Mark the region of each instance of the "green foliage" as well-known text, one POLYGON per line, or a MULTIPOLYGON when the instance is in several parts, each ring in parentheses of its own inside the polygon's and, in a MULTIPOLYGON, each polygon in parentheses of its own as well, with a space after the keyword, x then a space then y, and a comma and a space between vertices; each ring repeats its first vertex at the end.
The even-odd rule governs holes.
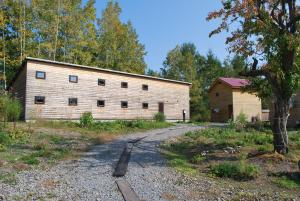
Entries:
POLYGON ((34 154, 31 154, 23 156, 19 159, 21 160, 25 163, 29 165, 38 165, 40 162, 36 157, 34 154))
POLYGON ((226 162, 215 165, 211 167, 211 173, 216 176, 219 177, 223 177, 230 178, 241 181, 246 180, 250 180, 255 178, 258 177, 258 176, 260 172, 258 167, 252 164, 248 164, 244 161, 243 160, 238 163, 232 163, 226 162))
POLYGON ((205 159, 205 157, 200 154, 196 154, 198 155, 194 155, 191 160, 192 163, 197 164, 198 164, 204 161, 205 159))
POLYGON ((236 129, 240 131, 244 129, 245 129, 247 122, 247 115, 245 113, 241 112, 240 112, 238 116, 236 117, 235 124, 236 129))
POLYGON ((91 112, 85 112, 81 115, 80 120, 80 126, 83 127, 91 127, 93 125, 94 121, 93 117, 91 112))
POLYGON ((1 95, 0 98, 0 115, 3 119, 4 123, 7 121, 17 121, 20 117, 20 116, 22 109, 20 102, 16 99, 7 95, 1 95))
POLYGON ((154 116, 154 120, 157 122, 165 122, 166 118, 164 114, 160 112, 156 113, 154 116))
POLYGON ((14 173, 4 173, 0 172, 0 181, 7 184, 14 185, 15 185, 17 180, 16 181, 16 177, 14 173))

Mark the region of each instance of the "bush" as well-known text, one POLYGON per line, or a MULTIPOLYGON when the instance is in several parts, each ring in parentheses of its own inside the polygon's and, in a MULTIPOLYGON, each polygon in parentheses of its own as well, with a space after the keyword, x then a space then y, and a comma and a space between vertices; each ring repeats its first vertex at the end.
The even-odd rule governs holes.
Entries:
POLYGON ((84 112, 80 118, 80 126, 83 127, 91 127, 93 125, 94 121, 93 117, 91 112, 84 112))
POLYGON ((222 177, 231 178, 237 180, 250 180, 256 178, 259 174, 259 168, 256 166, 252 164, 248 164, 243 160, 242 160, 238 163, 231 163, 227 162, 218 164, 219 165, 212 166, 211 171, 211 173, 218 177, 222 177))
POLYGON ((237 131, 241 131, 244 130, 245 126, 246 128, 247 122, 247 115, 244 113, 242 112, 241 111, 237 117, 236 116, 235 127, 237 131))
POLYGON ((21 112, 22 108, 20 103, 19 100, 13 98, 6 95, 4 95, 0 97, 0 113, 4 121, 4 123, 7 121, 13 121, 13 122, 17 121, 20 117, 21 112))
POLYGON ((166 118, 164 114, 160 112, 159 112, 155 114, 154 117, 155 121, 158 122, 165 122, 166 118))

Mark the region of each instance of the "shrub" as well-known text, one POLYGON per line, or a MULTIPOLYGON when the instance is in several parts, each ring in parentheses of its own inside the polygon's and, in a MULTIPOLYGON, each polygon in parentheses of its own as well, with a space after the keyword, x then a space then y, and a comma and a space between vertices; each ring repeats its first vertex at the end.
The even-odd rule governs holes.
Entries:
MULTIPOLYGON (((2 117, 4 121, 4 125, 6 121, 11 121, 15 122, 19 119, 21 112, 22 108, 20 102, 16 99, 13 98, 6 95, 2 95, 0 98, 0 114, 2 117)), ((15 127, 15 124, 14 125, 15 127)))
MULTIPOLYGON (((6 151, 7 148, 6 145, 2 144, 0 144, 0 152, 2 152, 6 151)), ((1 166, 1 165, 0 164, 0 166, 1 166)))
POLYGON ((159 112, 155 114, 154 117, 155 121, 158 122, 165 122, 166 118, 164 114, 160 112, 159 112))
POLYGON ((11 142, 11 138, 10 140, 9 134, 3 131, 0 131, 0 144, 7 145, 9 145, 11 142))
POLYGON ((256 166, 252 164, 248 164, 243 160, 242 160, 238 163, 228 163, 230 162, 221 163, 217 165, 211 167, 211 173, 215 175, 215 176, 222 177, 231 178, 237 180, 249 180, 253 179, 257 177, 259 173, 259 168, 256 166))
POLYGON ((10 130, 8 134, 10 138, 12 143, 24 143, 28 142, 29 138, 30 138, 30 134, 27 132, 21 129, 13 129, 15 130, 10 130))
POLYGON ((196 164, 200 164, 201 162, 205 160, 205 157, 200 154, 196 154, 198 155, 194 155, 191 160, 192 163, 196 164))
POLYGON ((246 128, 247 122, 247 115, 244 113, 242 112, 241 111, 237 117, 236 116, 235 127, 237 131, 241 131, 244 130, 245 126, 246 128))
POLYGON ((80 126, 83 127, 91 127, 93 125, 94 121, 93 117, 91 112, 84 112, 80 118, 80 126))

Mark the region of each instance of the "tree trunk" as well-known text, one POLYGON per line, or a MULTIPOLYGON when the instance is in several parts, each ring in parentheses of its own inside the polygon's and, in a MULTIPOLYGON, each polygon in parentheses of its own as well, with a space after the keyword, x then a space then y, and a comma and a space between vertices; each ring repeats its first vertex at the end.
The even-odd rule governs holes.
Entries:
POLYGON ((288 153, 288 141, 287 126, 287 122, 289 114, 289 101, 276 101, 274 104, 274 118, 272 122, 272 129, 274 137, 274 151, 275 151, 281 154, 285 154, 288 153))

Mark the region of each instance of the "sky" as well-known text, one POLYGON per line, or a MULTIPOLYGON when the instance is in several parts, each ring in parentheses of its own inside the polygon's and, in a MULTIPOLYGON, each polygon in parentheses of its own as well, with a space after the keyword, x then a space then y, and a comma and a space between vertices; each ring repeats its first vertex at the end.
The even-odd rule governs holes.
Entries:
MULTIPOLYGON (((131 21, 139 37, 139 41, 144 44, 147 53, 145 60, 148 68, 155 70, 159 70, 162 66, 168 52, 176 46, 186 42, 191 42, 195 44, 200 54, 204 55, 211 49, 219 59, 224 60, 228 55, 225 43, 226 33, 222 33, 209 38, 209 33, 218 26, 218 21, 213 21, 207 22, 206 19, 208 13, 221 7, 221 0, 118 0, 120 6, 122 10, 121 17, 121 21, 124 22, 131 21)), ((101 17, 101 13, 105 9, 106 5, 109 0, 96 0, 97 17, 101 17)))

